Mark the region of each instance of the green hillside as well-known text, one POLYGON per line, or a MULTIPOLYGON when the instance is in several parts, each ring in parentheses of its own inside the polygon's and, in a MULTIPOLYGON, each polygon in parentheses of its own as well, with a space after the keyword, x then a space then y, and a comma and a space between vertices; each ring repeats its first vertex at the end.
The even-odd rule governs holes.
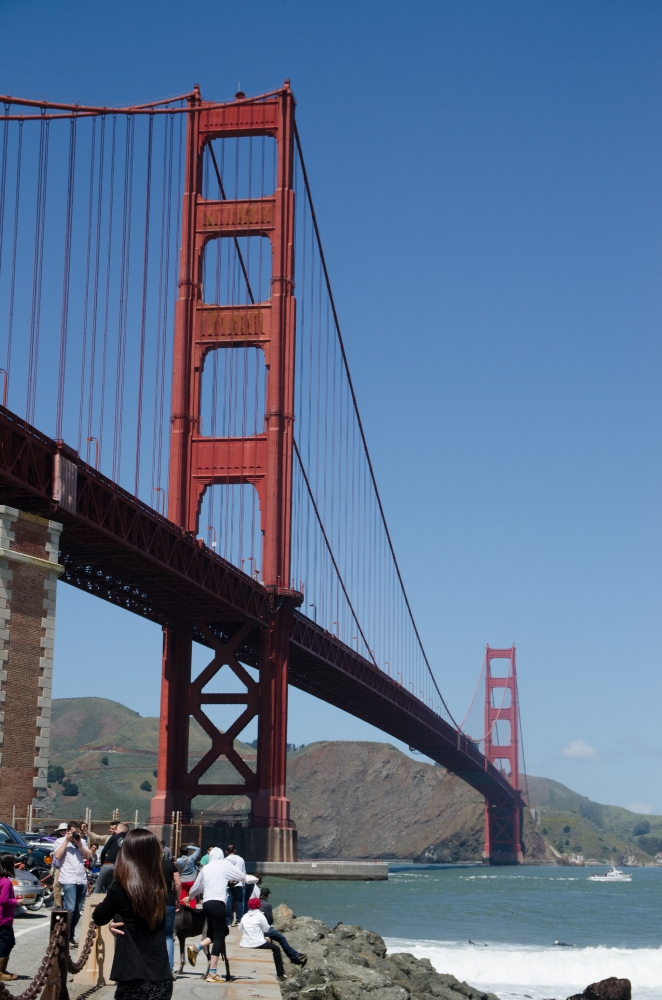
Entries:
MULTIPOLYGON (((289 754, 288 787, 302 857, 386 857, 441 861, 481 859, 483 831, 483 801, 481 796, 443 768, 416 761, 387 744, 356 741, 331 741, 312 744, 289 754)), ((102 698, 55 699, 52 707, 51 764, 65 772, 50 782, 46 815, 59 818, 83 818, 87 807, 97 819, 108 819, 116 808, 122 818, 133 820, 137 809, 141 823, 148 819, 151 799, 156 788, 158 718, 144 717, 114 701, 102 698), (65 795, 74 785, 78 794, 65 795)), ((596 803, 551 779, 528 776, 529 805, 541 812, 540 830, 536 830, 527 809, 524 836, 528 859, 539 861, 553 856, 541 837, 561 855, 576 852, 605 862, 618 862, 628 846, 642 863, 652 863, 654 854, 662 848, 662 816, 641 816, 622 808, 596 803)), ((194 800, 194 811, 203 810, 209 822, 220 811, 248 811, 248 798, 202 797, 194 800)), ((193 720, 190 727, 189 768, 199 761, 211 744, 208 736, 193 720)), ((207 773, 210 782, 234 783, 239 776, 228 762, 216 762, 207 773)), ((234 747, 253 770, 256 765, 256 749, 237 740, 234 747)))
POLYGON ((617 806, 599 804, 574 792, 562 784, 551 779, 528 776, 529 797, 531 808, 540 808, 542 834, 557 851, 581 853, 588 858, 617 860, 629 846, 639 861, 650 862, 657 851, 662 851, 662 816, 645 816, 617 806))
MULTIPOLYGON (((120 704, 105 698, 54 699, 52 704, 51 765, 61 766, 69 783, 79 788, 77 796, 66 795, 63 781, 50 781, 46 815, 61 818, 81 818, 89 807, 93 816, 106 819, 118 808, 122 818, 133 819, 137 809, 140 821, 145 822, 149 815, 151 799, 156 788, 156 779, 159 719, 155 717, 144 717, 120 704), (140 786, 146 782, 151 786, 149 790, 140 786)), ((211 745, 209 737, 193 719, 191 723, 189 745, 189 769, 198 762, 211 745)), ((207 773, 209 781, 230 783, 238 780, 237 772, 227 761, 214 764, 207 773)), ((226 808, 231 800, 200 796, 195 803, 198 810, 226 808)), ((255 768, 256 750, 236 740, 235 747, 251 768, 255 768)))

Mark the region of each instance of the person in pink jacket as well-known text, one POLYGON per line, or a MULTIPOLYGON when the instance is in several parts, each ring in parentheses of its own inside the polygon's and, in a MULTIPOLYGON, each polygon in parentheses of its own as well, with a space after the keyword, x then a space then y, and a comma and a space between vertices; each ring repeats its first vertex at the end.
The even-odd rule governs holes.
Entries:
POLYGON ((13 884, 14 874, 14 857, 10 854, 1 854, 0 859, 0 981, 16 980, 18 976, 7 972, 7 966, 11 952, 15 944, 15 938, 13 928, 14 915, 16 906, 22 904, 22 895, 15 896, 13 884))

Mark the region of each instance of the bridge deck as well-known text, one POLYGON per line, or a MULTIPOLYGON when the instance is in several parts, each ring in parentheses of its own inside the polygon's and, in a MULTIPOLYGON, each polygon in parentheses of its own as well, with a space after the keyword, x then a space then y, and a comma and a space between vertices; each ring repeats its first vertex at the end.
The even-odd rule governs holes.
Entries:
MULTIPOLYGON (((66 568, 62 580, 162 625, 178 621, 205 623, 219 635, 232 635, 241 622, 252 621, 256 626, 241 649, 241 658, 256 665, 259 630, 269 618, 269 596, 264 587, 208 549, 202 541, 185 532, 82 461, 75 452, 63 447, 0 406, 0 502, 63 522, 60 557, 66 568), (54 460, 59 451, 75 468, 77 492, 68 509, 54 501, 54 460)), ((295 612, 290 649, 290 683, 346 711, 428 755, 493 800, 512 802, 519 797, 508 781, 470 741, 416 697, 344 643, 302 615, 295 612)))

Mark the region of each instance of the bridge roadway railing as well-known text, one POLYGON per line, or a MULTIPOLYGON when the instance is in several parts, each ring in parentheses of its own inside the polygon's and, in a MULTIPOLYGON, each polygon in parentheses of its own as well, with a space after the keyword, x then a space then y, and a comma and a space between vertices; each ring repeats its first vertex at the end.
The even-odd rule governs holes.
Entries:
MULTIPOLYGON (((257 662, 258 632, 270 622, 271 597, 262 585, 209 549, 203 541, 184 531, 83 461, 71 448, 48 437, 0 405, 0 502, 63 522, 60 550, 64 581, 162 625, 180 621, 203 623, 219 635, 230 636, 245 622, 255 623, 239 653, 248 663, 257 662)), ((364 720, 422 752, 469 783, 492 801, 513 803, 520 795, 468 738, 392 678, 308 618, 295 611, 291 636, 289 678, 293 685, 364 720)), ((206 644, 205 636, 198 629, 196 639, 206 644)))
POLYGON ((290 645, 289 678, 291 684, 358 717, 431 758, 457 775, 492 800, 515 803, 519 796, 504 775, 490 763, 465 734, 459 732, 421 700, 350 647, 300 613, 295 611, 290 645))

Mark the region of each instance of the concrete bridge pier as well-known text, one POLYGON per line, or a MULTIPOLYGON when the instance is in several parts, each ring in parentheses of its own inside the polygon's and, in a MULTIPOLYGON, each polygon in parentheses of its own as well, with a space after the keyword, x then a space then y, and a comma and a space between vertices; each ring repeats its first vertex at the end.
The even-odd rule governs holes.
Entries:
POLYGON ((0 816, 9 821, 15 809, 16 817, 29 818, 30 806, 39 808, 47 794, 47 774, 49 755, 54 636, 57 580, 65 568, 58 563, 59 542, 62 524, 0 504, 0 816))

